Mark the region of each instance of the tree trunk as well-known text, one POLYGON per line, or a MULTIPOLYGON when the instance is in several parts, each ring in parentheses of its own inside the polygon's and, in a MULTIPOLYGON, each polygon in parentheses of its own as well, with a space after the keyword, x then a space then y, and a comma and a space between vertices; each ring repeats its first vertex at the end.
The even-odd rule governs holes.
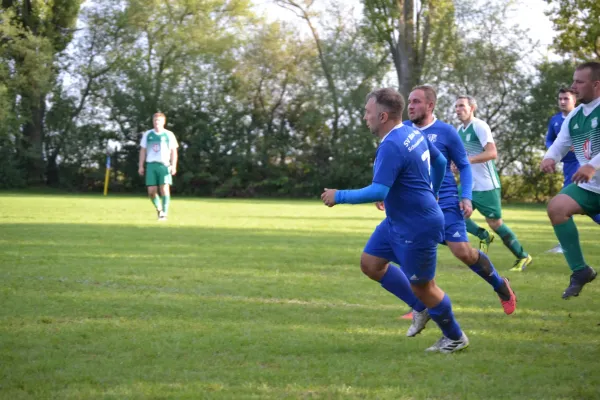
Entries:
POLYGON ((43 154, 43 123, 45 111, 45 95, 39 95, 40 98, 33 101, 29 109, 31 120, 24 124, 23 129, 23 153, 28 183, 33 184, 40 184, 44 183, 45 165, 43 154))

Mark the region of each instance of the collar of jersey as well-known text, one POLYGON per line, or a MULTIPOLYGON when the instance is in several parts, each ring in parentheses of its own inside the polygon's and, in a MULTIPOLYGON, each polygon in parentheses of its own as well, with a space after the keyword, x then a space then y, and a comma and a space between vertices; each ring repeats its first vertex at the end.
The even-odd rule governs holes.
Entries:
POLYGON ((582 104, 582 110, 584 114, 586 117, 591 114, 592 111, 599 105, 600 105, 600 97, 586 104, 582 104))
POLYGON ((382 143, 392 131, 403 126, 402 122, 400 122, 400 123, 392 128, 381 140, 382 143))
POLYGON ((475 123, 476 117, 472 117, 474 118, 469 122, 470 123, 466 126, 465 127, 463 123, 461 127, 462 128, 464 132, 465 131, 469 128, 469 126, 473 125, 474 121, 475 123))
POLYGON ((434 115, 433 114, 433 119, 431 123, 426 126, 420 127, 419 127, 412 125, 416 128, 420 130, 424 130, 432 126, 437 120, 436 116, 434 115))

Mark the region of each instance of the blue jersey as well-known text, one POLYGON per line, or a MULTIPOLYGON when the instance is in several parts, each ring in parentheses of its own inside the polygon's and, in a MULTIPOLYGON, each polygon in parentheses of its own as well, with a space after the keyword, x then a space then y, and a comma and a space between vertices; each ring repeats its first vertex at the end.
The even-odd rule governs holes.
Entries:
MULTIPOLYGON (((549 148, 553 144, 557 137, 565 118, 561 112, 559 112, 553 116, 550 120, 548 124, 548 130, 546 136, 546 147, 549 148)), ((569 151, 563 158, 561 161, 566 164, 572 164, 576 163, 579 164, 573 151, 569 151)))
MULTIPOLYGON (((451 161, 455 164, 459 170, 466 168, 471 168, 464 145, 457 131, 453 126, 436 119, 433 123, 423 128, 415 127, 424 133, 427 137, 444 156, 448 160, 447 164, 445 177, 439 192, 439 203, 442 209, 456 205, 459 201, 457 184, 451 169, 451 161)), ((414 126, 411 121, 405 121, 406 126, 414 126)), ((465 197, 470 199, 470 195, 465 197)))
POLYGON ((395 236, 407 243, 420 242, 441 242, 443 238, 443 228, 444 224, 443 215, 432 190, 430 174, 430 160, 435 160, 440 153, 425 137, 421 132, 411 127, 399 125, 392 130, 382 141, 377 150, 374 165, 374 171, 373 182, 390 187, 389 192, 384 201, 387 218, 395 236))

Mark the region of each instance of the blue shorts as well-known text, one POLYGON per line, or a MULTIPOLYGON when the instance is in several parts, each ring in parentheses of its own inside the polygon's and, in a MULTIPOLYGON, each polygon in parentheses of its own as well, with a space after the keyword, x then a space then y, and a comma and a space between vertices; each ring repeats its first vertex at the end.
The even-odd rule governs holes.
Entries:
POLYGON ((370 255, 382 258, 400 265, 411 283, 420 284, 428 282, 434 279, 436 269, 437 253, 437 240, 432 240, 426 243, 420 242, 417 243, 404 240, 400 238, 396 235, 392 234, 388 220, 386 218, 378 225, 365 246, 363 251, 370 255))
POLYGON ((568 163, 563 163, 563 170, 564 180, 563 187, 565 187, 572 183, 572 177, 575 172, 579 169, 580 165, 578 162, 566 162, 568 163))
POLYGON ((445 224, 444 231, 444 240, 447 242, 469 242, 467 234, 465 219, 458 203, 454 205, 441 207, 444 215, 445 224))

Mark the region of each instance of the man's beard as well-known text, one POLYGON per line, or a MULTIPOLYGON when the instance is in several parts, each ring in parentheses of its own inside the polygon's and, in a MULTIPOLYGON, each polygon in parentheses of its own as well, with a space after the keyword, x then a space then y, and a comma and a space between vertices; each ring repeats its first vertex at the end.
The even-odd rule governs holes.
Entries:
POLYGON ((424 113, 423 115, 417 116, 413 118, 410 119, 411 122, 416 125, 422 125, 423 122, 425 118, 425 117, 424 113))

